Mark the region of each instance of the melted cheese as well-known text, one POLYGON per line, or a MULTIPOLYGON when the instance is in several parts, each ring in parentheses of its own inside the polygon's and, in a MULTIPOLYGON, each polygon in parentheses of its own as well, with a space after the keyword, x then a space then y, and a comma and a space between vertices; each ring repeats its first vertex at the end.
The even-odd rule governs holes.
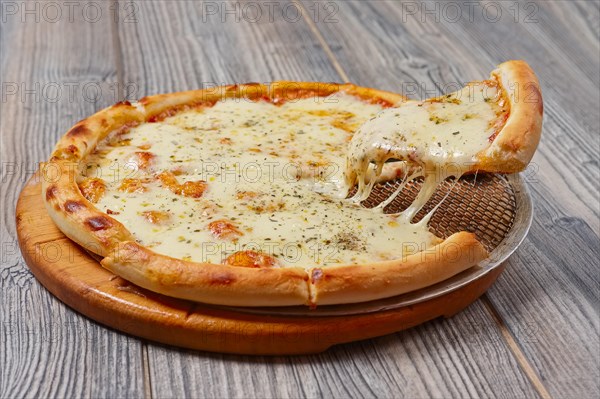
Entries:
MULTIPOLYGON (((487 148, 508 114, 501 92, 493 81, 468 85, 460 91, 441 97, 421 102, 409 102, 398 107, 384 110, 361 126, 351 141, 347 155, 346 178, 348 184, 358 183, 358 190, 354 198, 357 202, 366 199, 369 195, 386 162, 394 160, 405 173, 405 183, 420 176, 424 176, 424 183, 415 201, 401 216, 405 222, 410 222, 416 214, 430 199, 439 183, 452 176, 459 177, 473 167, 478 153, 487 148)), ((395 198, 402 189, 402 185, 390 198, 379 206, 381 209, 395 198)), ((433 211, 424 220, 428 220, 433 211)))
POLYGON ((224 100, 209 108, 183 112, 159 122, 143 124, 122 135, 106 139, 86 161, 84 177, 100 177, 106 184, 106 190, 96 206, 124 224, 140 243, 160 253, 174 257, 201 262, 222 263, 229 255, 242 250, 261 251, 276 258, 279 265, 308 267, 371 262, 399 258, 425 249, 440 241, 422 224, 404 223, 398 216, 375 212, 345 199, 344 162, 348 144, 354 130, 381 111, 381 106, 367 103, 349 95, 338 94, 325 98, 312 98, 293 101, 277 106, 270 103, 235 99, 224 100), (169 188, 157 176, 164 172, 172 172, 180 186, 188 182, 206 181, 206 189, 200 198, 189 197, 169 188), (220 235, 210 231, 208 224, 222 220, 230 222, 240 233, 220 235), (144 168, 138 167, 140 157, 148 161, 144 168), (135 155, 141 151, 151 153, 154 157, 135 155), (122 188, 133 181, 128 192, 122 188))

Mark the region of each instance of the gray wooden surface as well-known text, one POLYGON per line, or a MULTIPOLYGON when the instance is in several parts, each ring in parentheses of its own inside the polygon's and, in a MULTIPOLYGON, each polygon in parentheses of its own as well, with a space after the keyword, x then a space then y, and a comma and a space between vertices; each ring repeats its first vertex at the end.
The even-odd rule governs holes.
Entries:
POLYGON ((245 2, 233 3, 165 0, 121 2, 17 2, 0 0, 1 135, 0 236, 0 397, 427 397, 530 397, 585 398, 600 395, 599 280, 599 183, 600 125, 598 107, 600 100, 600 9, 598 1, 490 1, 474 4, 466 2, 361 1, 245 2), (417 98, 436 94, 465 81, 482 78, 497 64, 511 58, 528 60, 541 79, 545 103, 545 121, 542 143, 526 175, 535 200, 535 218, 529 237, 509 261, 508 268, 488 294, 452 319, 437 320, 405 332, 335 348, 319 355, 295 357, 247 357, 194 352, 149 343, 107 329, 70 310, 46 291, 30 274, 15 244, 14 207, 20 189, 39 161, 46 159, 55 141, 76 121, 120 99, 236 82, 290 80, 345 81, 404 93, 417 98))

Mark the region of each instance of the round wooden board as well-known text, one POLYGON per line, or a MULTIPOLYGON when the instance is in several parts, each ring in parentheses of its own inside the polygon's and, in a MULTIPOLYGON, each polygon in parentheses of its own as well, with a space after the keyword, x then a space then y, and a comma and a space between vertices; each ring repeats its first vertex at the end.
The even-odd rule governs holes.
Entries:
POLYGON ((19 196, 16 212, 17 231, 20 248, 27 264, 38 280, 51 292, 70 307, 101 323, 121 331, 147 339, 177 346, 208 351, 260 355, 300 354, 321 352, 333 345, 381 336, 409 328, 441 316, 449 317, 465 308, 485 292, 505 267, 498 267, 477 280, 457 290, 431 300, 406 307, 374 313, 346 316, 297 317, 291 316, 269 316, 238 312, 164 296, 138 287, 114 275, 100 266, 99 262, 61 233, 47 214, 42 199, 39 175, 35 175, 27 183, 19 196))

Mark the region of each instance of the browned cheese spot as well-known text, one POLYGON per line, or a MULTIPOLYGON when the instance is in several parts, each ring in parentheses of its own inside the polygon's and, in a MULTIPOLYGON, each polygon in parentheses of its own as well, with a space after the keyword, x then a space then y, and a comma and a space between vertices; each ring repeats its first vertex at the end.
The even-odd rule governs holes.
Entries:
POLYGON ((142 192, 147 192, 147 188, 144 186, 145 180, 139 179, 130 178, 126 178, 122 180, 122 181, 118 189, 121 191, 129 193, 137 192, 141 193, 142 192))
POLYGON ((266 268, 273 267, 277 265, 277 260, 271 256, 264 253, 251 250, 245 250, 236 252, 225 259, 224 264, 232 266, 246 267, 255 268, 266 268))
POLYGON ((157 211, 153 210, 151 211, 146 211, 142 213, 142 216, 149 222, 156 225, 164 225, 168 224, 171 219, 171 215, 167 212, 161 211, 157 211))
POLYGON ((77 184, 83 196, 89 201, 93 203, 97 203, 104 194, 106 190, 106 186, 104 181, 99 178, 88 178, 77 184))
POLYGON ((158 175, 159 180, 161 181, 162 185, 166 187, 175 194, 182 195, 186 197, 196 198, 200 198, 203 194, 207 187, 206 182, 201 180, 197 181, 188 181, 182 184, 179 184, 173 172, 165 171, 158 175))
POLYGON ((243 234, 234 223, 228 220, 223 219, 211 222, 208 226, 208 228, 215 237, 220 239, 231 240, 235 239, 243 235, 243 234))
POLYGON ((156 155, 150 152, 144 151, 138 151, 140 152, 135 152, 133 157, 132 160, 136 163, 139 168, 139 169, 146 170, 153 164, 154 160, 156 157, 156 155))

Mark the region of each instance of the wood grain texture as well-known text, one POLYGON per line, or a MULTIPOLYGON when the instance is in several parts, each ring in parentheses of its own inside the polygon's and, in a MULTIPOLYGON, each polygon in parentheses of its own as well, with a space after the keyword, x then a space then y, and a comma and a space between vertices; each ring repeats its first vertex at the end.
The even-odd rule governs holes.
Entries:
MULTIPOLYGON (((429 90, 450 91, 454 83, 481 78, 494 65, 508 59, 525 59, 533 66, 542 84, 546 111, 542 142, 531 166, 525 174, 533 191, 536 208, 533 227, 523 246, 509 261, 508 271, 490 291, 489 297, 551 395, 592 397, 599 393, 598 258, 600 254, 598 214, 598 172, 599 128, 598 113, 590 109, 600 101, 597 29, 589 15, 599 16, 595 2, 521 2, 521 14, 517 24, 509 7, 515 3, 492 2, 501 6, 505 17, 494 23, 487 22, 481 13, 475 12, 473 22, 466 20, 452 21, 443 14, 437 23, 434 15, 425 15, 423 9, 407 16, 407 10, 387 1, 372 3, 352 1, 340 5, 339 26, 317 25, 351 80, 363 85, 371 85, 394 91, 408 87, 407 82, 414 82, 420 90, 414 90, 414 96, 421 97, 429 90), (533 20, 525 23, 523 11, 533 4, 533 20), (358 35, 363 39, 358 43, 353 39, 358 35)), ((429 10, 435 10, 435 1, 426 4, 429 10)))
POLYGON ((33 13, 25 16, 20 8, 24 3, 16 3, 17 15, 2 14, 0 26, 0 57, 2 80, 2 100, 0 112, 0 151, 2 163, 2 183, 0 187, 1 214, 0 319, 0 398, 29 397, 111 397, 140 396, 143 391, 140 342, 100 326, 74 312, 45 290, 29 272, 16 245, 14 211, 18 193, 39 162, 47 158, 56 140, 76 121, 115 101, 110 86, 116 82, 113 50, 110 38, 110 21, 107 7, 101 9, 105 16, 94 22, 95 16, 87 21, 82 17, 81 7, 70 22, 65 10, 62 19, 52 22, 53 14, 42 15, 42 7, 47 3, 31 2, 28 6, 33 13))
MULTIPOLYGON (((278 358, 258 358, 250 361, 246 358, 226 357, 185 352, 185 358, 171 349, 148 345, 153 395, 198 396, 220 397, 239 396, 317 396, 321 395, 350 396, 444 396, 447 391, 457 396, 489 396, 492 391, 498 396, 536 396, 535 391, 495 329, 493 320, 479 304, 466 309, 464 319, 441 321, 423 331, 429 332, 442 327, 454 340, 438 339, 434 350, 420 352, 415 348, 426 348, 429 344, 427 334, 410 331, 388 338, 388 346, 368 345, 368 352, 362 344, 348 345, 325 354, 303 359, 308 366, 300 368, 294 359, 278 358), (405 366, 410 370, 410 378, 400 379, 405 366), (495 370, 496 364, 505 365, 502 374, 495 370), (361 378, 361 369, 374 370, 361 378), (399 372, 385 371, 390 367, 403 369, 399 372), (478 331, 480 325, 486 326, 487 332, 478 331), (358 364, 352 361, 353 357, 362 357, 358 364), (170 366, 179 360, 182 368, 170 366), (412 348, 408 356, 404 344, 412 348), (431 359, 432 353, 441 361, 431 359)), ((256 80, 269 81, 278 79, 336 81, 342 80, 315 35, 304 21, 290 22, 279 12, 270 24, 267 19, 256 23, 218 15, 203 20, 202 9, 192 2, 156 2, 143 3, 137 25, 119 25, 124 63, 124 80, 140 87, 140 95, 181 90, 202 86, 206 82, 221 84, 256 80), (160 41, 154 29, 158 24, 162 27, 160 41)))
POLYGON ((151 363, 152 375, 160 376, 153 384, 155 397, 171 396, 247 398, 346 397, 412 398, 429 397, 537 397, 537 393, 519 370, 519 366, 505 347, 496 326, 491 322, 482 320, 480 316, 485 313, 479 301, 450 320, 437 320, 404 332, 366 341, 334 347, 319 355, 287 357, 252 357, 210 354, 200 356, 194 352, 162 347, 153 347, 155 362, 151 363), (484 366, 481 362, 482 358, 490 359, 484 366), (200 381, 212 381, 208 385, 200 381))
POLYGON ((138 88, 137 97, 154 94, 210 87, 235 83, 257 82, 262 83, 280 80, 328 81, 337 78, 334 69, 301 18, 296 20, 293 7, 288 9, 289 17, 282 16, 288 2, 278 2, 270 12, 268 7, 259 5, 256 14, 251 14, 256 2, 223 2, 163 1, 159 0, 139 3, 137 24, 119 24, 119 33, 124 69, 123 79, 128 85, 138 88))

